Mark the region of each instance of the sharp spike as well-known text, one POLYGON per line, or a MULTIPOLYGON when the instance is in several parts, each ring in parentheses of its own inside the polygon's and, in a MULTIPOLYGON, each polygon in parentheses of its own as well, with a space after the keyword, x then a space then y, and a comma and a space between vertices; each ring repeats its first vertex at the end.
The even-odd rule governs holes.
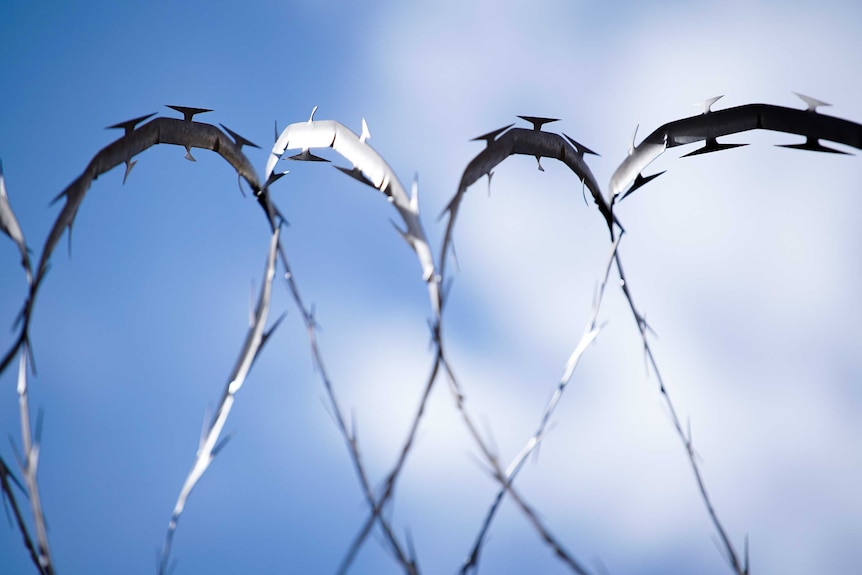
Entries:
MULTIPOLYGON (((279 228, 281 225, 290 226, 289 222, 283 214, 278 207, 273 204, 273 208, 276 214, 280 221, 279 228)), ((287 272, 285 276, 286 279, 291 275, 287 272)))
POLYGON ((687 157, 729 149, 745 146, 749 144, 723 143, 718 143, 715 138, 710 138, 705 141, 705 145, 701 148, 697 149, 680 157, 687 157))
POLYGON ((371 181, 357 168, 346 168, 339 166, 333 166, 338 170, 362 183, 371 187, 377 189, 371 181))
POLYGON ((290 160, 305 161, 330 162, 326 159, 313 154, 306 148, 300 153, 289 157, 290 160))
POLYGON ((49 202, 49 206, 53 205, 62 198, 68 195, 68 189, 65 190, 64 190, 58 194, 49 202))
POLYGON ((27 493, 26 488, 16 476, 3 464, 0 467, 3 471, 3 474, 11 479, 14 484, 18 487, 21 492, 25 494, 27 493))
POLYGON ((600 155, 592 150, 581 144, 566 134, 564 132, 562 135, 569 141, 576 150, 580 156, 584 156, 585 154, 589 154, 593 155, 600 156, 600 155))
POLYGON ((128 176, 134 166, 136 165, 137 161, 127 160, 126 159, 125 165, 126 163, 126 167, 123 179, 123 185, 125 185, 128 176))
POLYGON ((413 241, 412 236, 410 236, 408 232, 401 230, 396 223, 391 219, 390 222, 394 228, 398 233, 412 249, 413 245, 413 241))
POLYGON ((122 122, 106 127, 106 129, 124 129, 124 135, 127 135, 135 130, 137 125, 143 121, 155 115, 157 113, 151 113, 143 116, 122 122))
POLYGON ((639 123, 635 128, 632 138, 632 142, 630 147, 628 151, 628 155, 631 156, 634 152, 634 148, 635 150, 636 146, 635 142, 637 137, 637 133, 639 128, 639 123))
POLYGON ((515 125, 512 122, 511 124, 484 134, 470 140, 473 141, 485 140, 487 145, 490 146, 498 136, 513 126, 515 125))
POLYGON ((371 138, 371 135, 366 122, 365 118, 362 118, 362 129, 361 134, 359 139, 360 143, 363 143, 367 140, 371 138))
POLYGON ((558 121, 558 119, 540 117, 528 116, 518 116, 518 118, 522 119, 532 124, 533 124, 533 130, 540 131, 542 126, 547 123, 558 121))
POLYGON ((415 173, 413 181, 411 187, 411 195, 409 204, 414 213, 417 214, 419 213, 419 194, 418 177, 418 173, 415 173))
POLYGON ((267 188, 276 181, 288 173, 290 171, 284 171, 277 173, 272 173, 267 181, 262 188, 267 188))
POLYGON ((803 100, 807 106, 807 111, 816 113, 816 108, 822 106, 827 107, 832 105, 828 103, 796 92, 793 92, 796 96, 803 100))
POLYGON ((784 145, 777 145, 781 147, 813 151, 838 154, 853 155, 847 152, 825 146, 819 142, 818 138, 808 137, 805 143, 784 145))
POLYGON ((270 328, 262 334, 262 340, 261 347, 262 347, 279 326, 283 320, 286 316, 286 312, 283 312, 270 328))
POLYGON ((710 98, 709 98, 702 101, 694 104, 694 105, 702 108, 702 113, 707 114, 711 112, 711 106, 720 99, 724 97, 722 95, 710 98))
POLYGON ((233 435, 231 432, 219 440, 213 448, 210 453, 210 460, 214 459, 227 444, 229 442, 233 435))
POLYGON ((254 326, 255 318, 254 286, 253 280, 250 285, 249 295, 248 310, 248 327, 250 328, 254 326))
POLYGON ((44 410, 40 407, 37 412, 36 422, 34 431, 35 447, 39 447, 41 443, 43 423, 44 417, 44 410))
POLYGON ((238 171, 237 174, 237 180, 238 188, 240 192, 244 199, 246 195, 243 189, 242 184, 242 177, 238 171))
POLYGON ((236 133, 224 125, 220 123, 220 126, 233 138, 235 142, 240 148, 244 145, 256 148, 260 148, 259 146, 250 141, 236 133))
POLYGON ((200 113, 204 113, 212 111, 211 109, 198 108, 192 107, 177 106, 171 105, 166 106, 170 108, 183 114, 184 118, 184 121, 193 121, 193 116, 200 113))
POLYGON ((453 208, 456 204, 456 198, 458 197, 457 195, 451 199, 437 217, 438 222, 442 220, 445 215, 449 214, 449 218, 451 221, 451 215, 453 208))
POLYGON ((623 193, 621 197, 616 201, 621 201, 636 190, 652 180, 666 172, 663 171, 646 177, 639 173, 635 180, 630 189, 623 193))
POLYGON ((70 221, 68 225, 68 257, 71 258, 72 254, 72 243, 73 227, 74 221, 70 221))
POLYGON ((537 161, 537 164, 538 170, 543 172, 545 171, 542 165, 541 164, 541 156, 537 155, 535 157, 537 161))
POLYGON ((205 410, 199 441, 199 450, 203 447, 210 424, 210 419, 211 415, 210 411, 210 407, 208 404, 205 410))

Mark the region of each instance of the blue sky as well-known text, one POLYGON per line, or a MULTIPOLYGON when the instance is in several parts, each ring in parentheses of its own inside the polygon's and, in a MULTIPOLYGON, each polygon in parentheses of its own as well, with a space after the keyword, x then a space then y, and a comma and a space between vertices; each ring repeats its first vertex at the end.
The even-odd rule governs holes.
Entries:
MULTIPOLYGON (((862 123, 862 44, 858 32, 862 9, 852 2, 598 3, 551 1, 532 3, 265 2, 227 3, 66 3, 45 7, 12 0, 0 8, 0 151, 8 192, 30 246, 38 253, 59 207, 47 205, 117 133, 102 127, 151 112, 176 116, 164 103, 214 109, 199 120, 224 124, 264 148, 246 152, 262 173, 276 122, 280 128, 309 117, 339 120, 358 133, 365 117, 375 146, 406 184, 418 173, 424 226, 438 251, 444 226, 437 216, 455 192, 462 169, 482 147, 470 139, 529 114, 563 119, 547 128, 565 132, 601 154, 588 162, 603 186, 628 149, 636 125, 642 137, 665 122, 697 113, 692 103, 724 93, 716 108, 759 102, 803 108, 793 90, 834 104, 821 111, 862 123)), ((857 565, 856 545, 862 536, 862 422, 860 229, 859 158, 776 148, 794 137, 750 132, 730 138, 752 146, 688 159, 669 151, 649 171, 669 170, 618 207, 628 233, 620 249, 635 297, 655 330, 658 361, 680 415, 691 424, 710 494, 737 547, 748 534, 756 572, 847 572, 857 565)), ((193 459, 204 415, 217 401, 246 333, 250 288, 259 286, 268 234, 258 206, 239 192, 233 170, 214 154, 198 150, 192 165, 179 147, 160 146, 142 154, 124 187, 120 168, 96 180, 76 219, 70 258, 63 240, 38 300, 32 333, 38 373, 31 381, 31 404, 45 411, 39 476, 59 572, 152 572, 174 502, 193 459)), ((580 185, 561 165, 517 156, 496 169, 489 198, 484 180, 468 192, 455 234, 460 266, 446 313, 448 346, 472 410, 507 462, 529 437, 580 333, 609 247, 599 213, 583 204, 580 185)), ((638 335, 619 290, 610 286, 600 318, 608 324, 580 365, 537 460, 517 480, 523 494, 575 557, 613 573, 727 572, 685 457, 652 378, 646 378, 638 335)), ((299 314, 280 283, 272 314, 288 313, 242 388, 227 427, 235 434, 193 493, 175 537, 176 572, 333 572, 367 513, 346 450, 325 407, 299 314)), ((396 457, 432 361, 426 320, 431 314, 417 261, 387 222, 396 214, 380 195, 324 165, 293 163, 273 194, 291 224, 283 238, 299 286, 321 323, 320 343, 340 400, 356 419, 362 453, 373 478, 382 478, 396 457)), ((467 552, 497 487, 484 470, 441 378, 397 493, 392 523, 412 534, 424 573, 454 572, 467 552)), ((565 572, 516 508, 504 504, 484 554, 482 572, 565 572)), ((0 320, 12 324, 26 293, 13 243, 0 243, 0 320)), ((0 430, 20 445, 14 373, 0 375, 0 430)), ((0 527, 3 573, 33 572, 17 531, 0 527)), ((355 573, 397 573, 397 566, 374 540, 358 556, 355 573)), ((4 351, 14 333, 0 330, 4 351)))

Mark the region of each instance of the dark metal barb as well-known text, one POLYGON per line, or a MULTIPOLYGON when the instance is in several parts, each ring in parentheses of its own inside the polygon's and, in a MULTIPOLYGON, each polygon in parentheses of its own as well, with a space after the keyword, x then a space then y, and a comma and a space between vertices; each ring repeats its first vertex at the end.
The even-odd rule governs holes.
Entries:
POLYGON ((184 118, 184 121, 191 122, 193 121, 193 116, 197 114, 204 113, 213 111, 210 109, 199 108, 193 107, 189 107, 170 105, 166 105, 166 106, 183 114, 184 118))
POLYGON ((575 148, 581 156, 587 154, 599 156, 601 155, 581 144, 563 132, 562 134, 575 148))
POLYGON ((486 141, 487 146, 490 146, 495 140, 498 136, 513 126, 514 126, 514 123, 511 123, 506 126, 489 132, 472 139, 471 141, 477 141, 482 140, 486 141))
POLYGON ((242 147, 244 145, 255 148, 259 148, 261 147, 247 139, 241 136, 224 125, 223 123, 218 124, 233 138, 238 147, 242 147))
POLYGON ((289 157, 288 159, 296 161, 306 161, 325 162, 329 162, 330 160, 317 156, 311 153, 308 149, 304 149, 303 151, 299 153, 289 157))
POLYGON ((337 169, 343 173, 372 188, 376 189, 373 183, 357 168, 347 168, 339 166, 333 166, 337 169))
POLYGON ((554 118, 550 118, 530 116, 518 116, 518 118, 522 119, 532 124, 533 124, 533 130, 537 131, 541 131, 541 129, 544 124, 559 121, 559 119, 554 118))
POLYGON ((21 255, 21 263, 25 270, 28 284, 32 284, 32 273, 29 252, 20 224, 12 208, 7 194, 3 172, 2 161, 0 161, 0 231, 9 237, 16 245, 21 255))
POLYGON ((157 114, 155 113, 152 113, 122 122, 117 123, 106 127, 106 129, 123 129, 126 135, 127 135, 135 130, 137 125, 143 121, 148 119, 157 114))
POLYGON ((687 157, 709 153, 734 148, 747 146, 749 144, 731 143, 718 143, 715 138, 708 138, 703 147, 683 155, 682 157, 687 157))

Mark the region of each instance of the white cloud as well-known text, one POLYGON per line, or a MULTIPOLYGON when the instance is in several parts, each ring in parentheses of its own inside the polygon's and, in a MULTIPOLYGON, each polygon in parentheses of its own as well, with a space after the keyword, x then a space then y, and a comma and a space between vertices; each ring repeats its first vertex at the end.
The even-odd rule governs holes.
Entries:
MULTIPOLYGON (((853 529, 847 514, 834 507, 818 510, 818 491, 852 499, 847 475, 862 478, 862 462, 837 447, 860 433, 849 412, 841 409, 851 379, 862 373, 858 360, 835 371, 835 350, 849 346, 860 317, 853 293, 861 274, 853 268, 856 233, 847 219, 859 203, 852 195, 858 175, 857 159, 769 148, 799 140, 781 135, 743 134, 727 140, 754 143, 746 149, 678 161, 672 151, 648 171, 670 171, 625 202, 619 213, 630 229, 622 250, 636 298, 662 336, 656 343, 658 359, 682 419, 691 418, 708 485, 738 542, 752 531, 755 563, 770 569, 786 565, 787 541, 801 537, 792 554, 799 564, 845 566, 850 548, 828 549, 801 535, 810 516, 839 531, 853 529), (800 509, 800 514, 773 519, 781 509, 800 509), (805 488, 783 488, 791 475, 805 488), (787 535, 770 539, 767 528, 787 535), (829 471, 805 474, 812 467, 829 471)), ((455 18, 445 7, 425 7, 422 14, 391 14, 393 22, 412 21, 385 42, 404 49, 380 53, 381 83, 392 87, 384 103, 395 117, 408 118, 415 135, 395 155, 422 159, 424 188, 434 196, 426 213, 433 215, 455 189, 460 169, 479 148, 464 140, 515 119, 513 113, 558 114, 566 119, 557 126, 606 155, 589 160, 602 183, 625 152, 634 125, 642 121, 641 138, 663 122, 697 113, 689 104, 713 95, 728 94, 716 107, 759 101, 801 108, 790 89, 841 103, 822 112, 859 120, 862 110, 851 96, 859 91, 855 7, 747 4, 692 8, 676 5, 641 14, 639 19, 604 15, 604 22, 578 36, 570 31, 580 23, 482 5, 455 18)), ((565 229, 565 222, 580 222, 584 210, 573 177, 534 173, 528 157, 499 168, 488 201, 484 180, 470 189, 456 237, 464 271, 456 276, 455 296, 471 303, 449 309, 451 348, 457 348, 465 385, 480 389, 489 380, 515 399, 515 413, 528 393, 546 393, 555 380, 543 374, 537 389, 522 390, 525 374, 557 370, 548 348, 564 354, 567 336, 579 334, 604 248, 577 249, 587 232, 565 229), (499 352, 470 339, 475 322, 488 322, 499 352), (543 232, 545 243, 532 243, 543 232)), ((629 537, 614 537, 616 544, 646 553, 649 546, 687 537, 693 524, 706 539, 712 535, 678 439, 673 436, 654 381, 642 381, 643 366, 631 320, 613 287, 603 315, 613 319, 568 394, 537 469, 535 497, 542 511, 596 501, 585 522, 605 525, 609 538, 621 525, 601 518, 630 516, 629 537), (594 450, 595 466, 585 469, 559 449, 594 450), (646 391, 635 400, 610 394, 634 394, 634 387, 646 391), (624 390, 607 382, 629 381, 624 390), (643 533, 641 524, 661 526, 643 533), (632 472, 641 480, 632 491, 632 472), (565 489, 577 477, 579 489, 565 489)), ((494 432, 511 439, 504 424, 494 432)))

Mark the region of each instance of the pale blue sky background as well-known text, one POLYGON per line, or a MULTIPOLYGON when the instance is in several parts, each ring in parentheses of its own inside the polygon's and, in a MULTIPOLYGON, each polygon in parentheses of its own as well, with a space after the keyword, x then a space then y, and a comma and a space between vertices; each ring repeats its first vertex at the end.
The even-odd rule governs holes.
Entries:
MULTIPOLYGON (((423 220, 437 252, 444 227, 436 218, 455 191, 461 171, 482 145, 468 140, 528 114, 563 118, 554 126, 603 155, 588 161, 603 186, 626 153, 636 124, 642 137, 663 123, 698 112, 690 104, 724 93, 716 108, 759 101, 802 108, 793 90, 833 103, 822 111, 862 123, 862 7, 851 2, 599 3, 548 1, 528 3, 266 2, 128 2, 39 4, 11 1, 0 7, 0 150, 8 191, 30 246, 38 253, 58 208, 47 203, 81 172, 94 154, 120 134, 102 127, 175 104, 215 109, 199 120, 224 124, 265 148, 247 153, 261 172, 277 124, 301 121, 319 104, 318 119, 337 119, 357 131, 366 117, 376 147, 406 183, 419 173, 423 220)), ((749 534, 754 572, 847 572, 856 568, 862 531, 862 405, 861 306, 859 159, 773 148, 793 137, 757 133, 728 138, 754 146, 679 161, 672 150, 649 170, 670 170, 618 208, 628 233, 621 250, 635 297, 659 335, 655 349, 672 397, 691 427, 714 503, 738 547, 749 534)), ((267 242, 266 224, 253 200, 240 195, 232 169, 214 154, 199 150, 193 165, 179 148, 162 146, 143 153, 124 188, 120 168, 97 180, 76 219, 70 259, 63 241, 38 300, 32 334, 39 373, 31 382, 32 405, 45 410, 40 480, 59 573, 151 572, 177 494, 191 465, 205 411, 217 400, 245 336, 250 286, 259 286, 267 242)), ((608 247, 599 213, 584 205, 578 182, 559 164, 519 157, 497 169, 490 198, 484 180, 465 199, 456 236, 460 265, 447 315, 449 347, 470 405, 507 461, 527 439, 581 332, 608 247)), ((577 371, 537 462, 526 467, 518 484, 555 534, 586 564, 613 573, 727 573, 685 457, 652 379, 645 379, 639 339, 618 289, 610 288, 601 317, 610 322, 577 371)), ((176 573, 333 572, 367 512, 345 448, 325 408, 298 313, 280 284, 273 309, 289 315, 256 364, 227 425, 236 434, 192 495, 175 538, 176 573)), ((324 165, 294 163, 273 194, 291 224, 284 237, 298 283, 324 326, 319 338, 339 397, 356 418, 363 454, 373 478, 381 478, 395 459, 431 362, 426 321, 430 313, 418 263, 387 222, 396 215, 380 195, 324 165)), ((496 486, 480 466, 445 385, 439 385, 399 488, 393 523, 411 531, 424 573, 453 573, 469 549, 496 486)), ((481 572, 565 572, 517 510, 506 504, 491 533, 481 572)), ((25 283, 12 242, 0 242, 0 323, 11 324, 25 296, 25 283)), ((20 446, 14 373, 0 376, 0 430, 20 446)), ((34 572, 16 530, 0 526, 2 573, 34 572)), ((373 540, 360 554, 354 573, 397 573, 395 565, 373 540)), ((0 330, 3 350, 12 342, 12 331, 0 330)))

